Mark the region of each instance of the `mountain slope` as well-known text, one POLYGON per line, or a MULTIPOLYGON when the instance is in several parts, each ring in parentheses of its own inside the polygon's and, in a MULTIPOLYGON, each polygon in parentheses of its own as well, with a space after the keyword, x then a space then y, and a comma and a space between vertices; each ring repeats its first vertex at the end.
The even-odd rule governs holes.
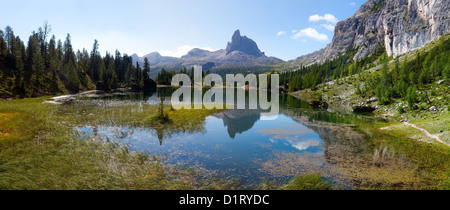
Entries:
POLYGON ((322 63, 326 60, 332 59, 336 57, 341 53, 345 53, 349 48, 356 48, 357 50, 353 60, 361 59, 369 55, 375 51, 378 45, 383 46, 389 56, 398 56, 415 50, 435 40, 438 40, 441 36, 450 32, 450 5, 448 0, 370 0, 363 4, 360 8, 354 15, 338 23, 335 28, 335 34, 331 43, 325 48, 310 54, 302 56, 290 62, 291 64, 300 65, 306 65, 317 62, 322 63))

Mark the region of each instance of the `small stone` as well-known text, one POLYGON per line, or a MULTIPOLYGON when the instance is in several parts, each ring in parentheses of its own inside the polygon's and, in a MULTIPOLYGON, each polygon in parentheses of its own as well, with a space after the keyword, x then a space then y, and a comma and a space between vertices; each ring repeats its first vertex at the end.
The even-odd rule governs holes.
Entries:
POLYGON ((428 109, 431 111, 438 111, 438 109, 434 106, 432 106, 428 109))
POLYGON ((377 97, 373 97, 369 99, 368 98, 367 103, 370 103, 378 101, 378 98, 377 97))
POLYGON ((439 130, 439 133, 442 133, 443 131, 444 130, 439 130))

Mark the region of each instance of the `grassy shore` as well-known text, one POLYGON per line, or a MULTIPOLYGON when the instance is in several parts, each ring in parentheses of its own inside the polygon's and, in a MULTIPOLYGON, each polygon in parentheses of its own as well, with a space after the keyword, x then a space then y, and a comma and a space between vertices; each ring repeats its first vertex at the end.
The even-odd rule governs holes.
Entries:
MULTIPOLYGON (((116 123, 132 123, 136 126, 157 126, 152 120, 157 114, 158 106, 143 106, 113 107, 102 109, 91 107, 55 105, 42 102, 50 97, 41 98, 0 101, 0 189, 96 189, 234 189, 239 186, 235 180, 224 178, 218 178, 217 174, 205 171, 200 168, 166 164, 161 158, 136 152, 129 152, 125 146, 114 143, 104 143, 97 141, 83 141, 74 134, 73 127, 81 124, 116 123)), ((172 130, 189 131, 201 129, 202 123, 206 116, 219 110, 204 110, 170 111, 166 106, 171 122, 167 127, 172 130)))

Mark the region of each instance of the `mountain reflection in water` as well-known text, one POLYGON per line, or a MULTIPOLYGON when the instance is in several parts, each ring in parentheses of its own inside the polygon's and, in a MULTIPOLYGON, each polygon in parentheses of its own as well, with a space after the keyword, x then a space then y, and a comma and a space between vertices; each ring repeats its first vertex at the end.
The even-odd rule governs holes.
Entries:
MULTIPOLYGON (((222 173, 240 178, 247 183, 254 183, 266 179, 275 179, 284 180, 292 176, 326 170, 329 175, 322 175, 333 180, 344 180, 334 168, 345 161, 342 157, 367 151, 365 138, 353 129, 355 124, 368 123, 371 119, 348 112, 330 108, 326 110, 309 108, 309 104, 287 95, 280 95, 280 113, 276 120, 261 120, 261 113, 268 110, 241 110, 233 109, 214 114, 206 118, 201 130, 193 132, 174 132, 160 128, 148 128, 129 126, 105 125, 81 126, 74 129, 81 131, 81 135, 103 137, 110 141, 116 141, 123 144, 128 145, 130 151, 139 151, 157 155, 162 154, 169 156, 169 163, 196 165, 212 170, 218 170, 222 173)), ((171 90, 166 89, 153 93, 139 93, 135 94, 92 98, 92 100, 108 100, 131 101, 138 103, 158 104, 162 97, 166 104, 170 99, 171 90)))

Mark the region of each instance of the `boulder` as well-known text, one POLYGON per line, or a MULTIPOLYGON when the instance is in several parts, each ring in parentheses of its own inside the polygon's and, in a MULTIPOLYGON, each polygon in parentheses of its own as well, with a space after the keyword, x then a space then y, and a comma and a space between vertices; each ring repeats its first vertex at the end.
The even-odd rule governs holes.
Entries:
POLYGON ((372 112, 376 110, 375 107, 367 105, 361 106, 358 105, 353 107, 353 112, 372 112))
POLYGON ((439 111, 435 106, 432 106, 428 109, 431 111, 439 111))

